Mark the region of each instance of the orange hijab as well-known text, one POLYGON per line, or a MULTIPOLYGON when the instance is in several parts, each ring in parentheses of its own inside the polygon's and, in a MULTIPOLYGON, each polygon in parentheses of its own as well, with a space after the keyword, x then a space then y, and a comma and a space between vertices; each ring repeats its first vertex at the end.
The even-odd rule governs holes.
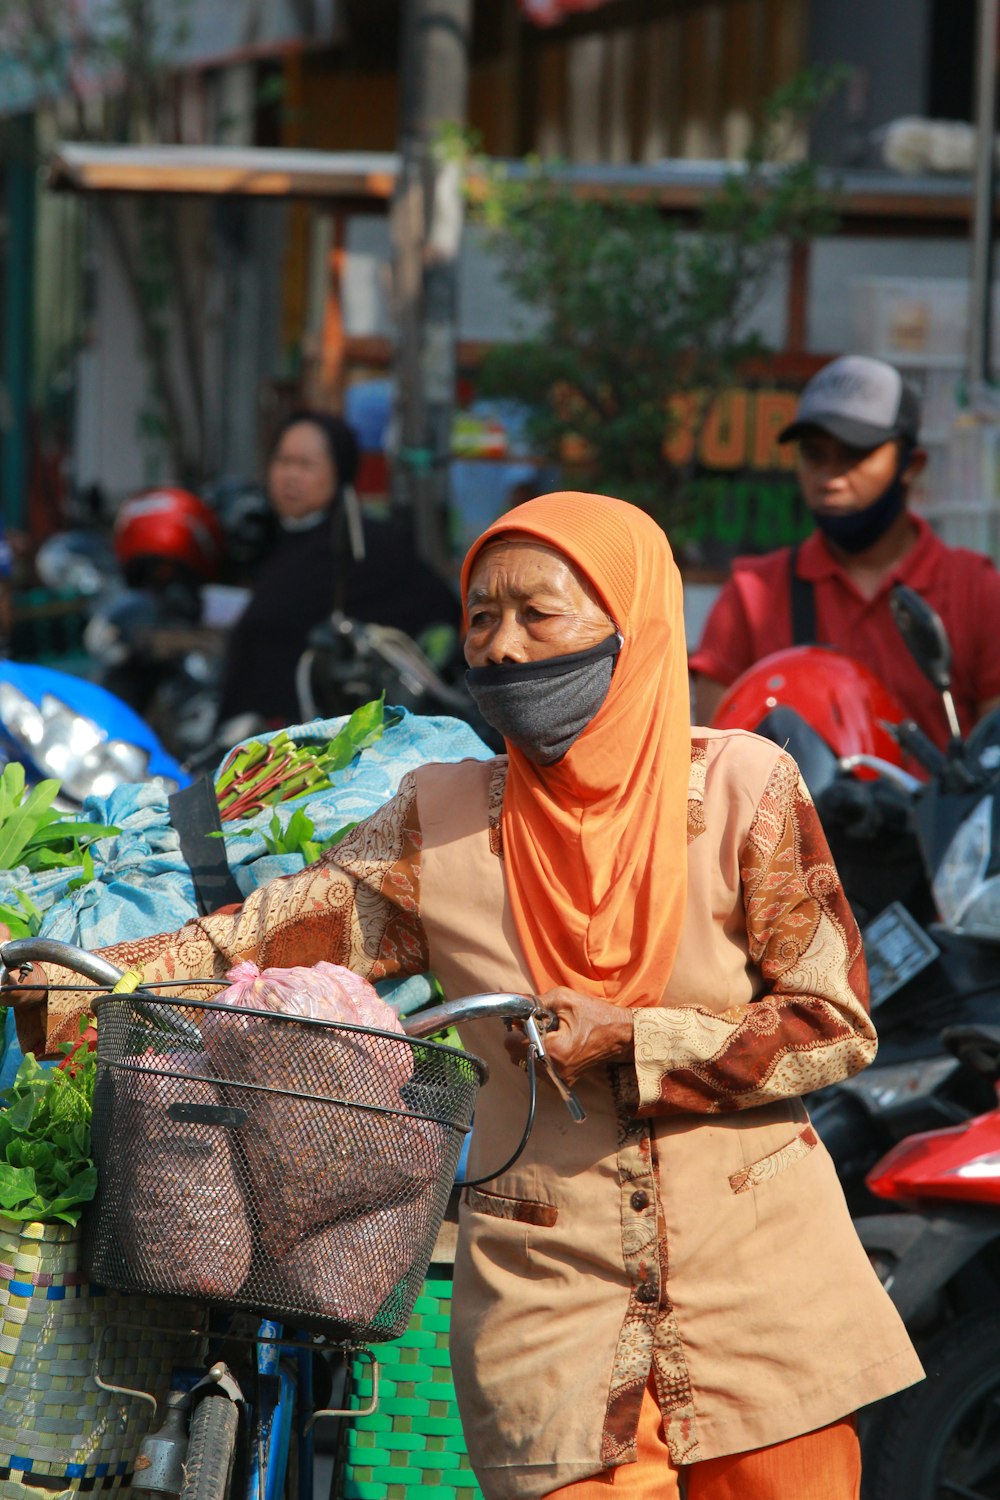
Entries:
POLYGON ((687 796, 690 772, 690 711, 680 580, 665 534, 648 515, 630 504, 602 495, 566 491, 535 498, 506 513, 483 533, 466 556, 461 580, 464 600, 474 560, 487 540, 513 532, 527 534, 559 550, 589 579, 624 638, 606 700, 596 716, 559 763, 538 767, 511 745, 502 817, 505 869, 516 928, 538 993, 560 984, 622 1006, 646 1006, 660 1004, 679 943, 687 889, 687 796))

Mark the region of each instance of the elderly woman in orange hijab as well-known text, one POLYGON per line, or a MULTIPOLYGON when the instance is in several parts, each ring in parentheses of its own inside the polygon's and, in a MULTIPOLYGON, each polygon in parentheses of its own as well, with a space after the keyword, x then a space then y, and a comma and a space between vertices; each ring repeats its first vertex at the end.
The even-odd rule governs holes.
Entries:
MULTIPOLYGON (((470 688, 509 750, 494 761, 425 766, 404 779, 396 796, 321 861, 171 935, 106 950, 121 967, 142 966, 147 982, 223 972, 241 958, 272 966, 334 960, 371 979, 433 970, 450 997, 489 989, 536 992, 557 1018, 548 1051, 587 1109, 585 1124, 572 1124, 556 1091, 543 1088, 528 1150, 501 1178, 465 1190, 456 1271, 453 1364, 469 1453, 486 1500, 670 1500, 789 1500, 852 1500, 860 1484, 855 1409, 918 1380, 921 1366, 856 1237, 829 1159, 811 1126, 801 1096, 863 1068, 875 1054, 861 941, 796 765, 776 746, 749 734, 690 728, 680 583, 664 534, 644 512, 605 496, 562 492, 530 501, 502 517, 471 548, 463 572, 470 688)), ((520 1035, 480 1021, 466 1039, 493 1067, 478 1107, 470 1175, 505 1161, 521 1130, 527 1090, 520 1035)), ((47 1018, 36 1008, 51 1048, 76 1019, 53 999, 47 1018)))

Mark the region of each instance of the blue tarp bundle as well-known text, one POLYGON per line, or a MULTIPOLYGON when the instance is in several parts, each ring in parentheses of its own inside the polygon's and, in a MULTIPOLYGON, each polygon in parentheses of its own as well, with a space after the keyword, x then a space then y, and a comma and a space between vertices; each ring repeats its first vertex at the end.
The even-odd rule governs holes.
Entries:
MULTIPOLYGON (((197 915, 194 884, 169 818, 166 792, 153 782, 119 786, 107 799, 89 798, 82 812, 84 819, 120 829, 119 834, 92 845, 94 879, 74 890, 68 889, 81 870, 72 868, 33 875, 24 869, 0 872, 0 902, 16 902, 16 892, 21 889, 43 913, 39 936, 69 942, 91 951, 118 942, 175 930, 197 915)), ((403 775, 426 762, 489 758, 492 753, 463 721, 386 710, 401 716, 376 743, 363 751, 350 766, 337 774, 332 788, 269 807, 255 816, 223 827, 228 834, 238 828, 266 829, 276 811, 283 827, 296 809, 306 806, 318 840, 327 839, 347 824, 369 816, 394 794, 403 775)), ((244 896, 276 876, 303 868, 302 855, 269 855, 260 831, 249 837, 226 837, 226 851, 236 882, 244 896)), ((297 743, 325 743, 332 739, 347 720, 339 717, 287 728, 288 737, 297 743)), ((7 1087, 21 1058, 9 1013, 0 1069, 0 1087, 7 1087)), ((408 1010, 428 992, 420 983, 407 994, 397 990, 393 1002, 397 1009, 408 1010)))

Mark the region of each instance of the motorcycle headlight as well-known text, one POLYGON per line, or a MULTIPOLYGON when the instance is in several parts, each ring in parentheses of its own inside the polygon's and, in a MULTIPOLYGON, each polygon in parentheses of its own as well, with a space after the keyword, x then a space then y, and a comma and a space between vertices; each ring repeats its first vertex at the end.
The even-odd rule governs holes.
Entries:
POLYGON ((987 1181, 997 1182, 1000 1178, 1000 1152, 993 1151, 978 1155, 948 1170, 945 1175, 965 1180, 986 1182, 987 1181))
POLYGON ((102 742, 84 755, 75 770, 64 778, 64 788, 80 802, 90 795, 105 797, 120 784, 144 781, 147 775, 149 760, 148 751, 123 740, 111 740, 102 742))
POLYGON ((40 770, 61 782, 63 792, 79 802, 89 795, 105 796, 120 783, 144 781, 147 777, 149 754, 145 749, 122 740, 104 740, 96 724, 51 694, 44 694, 38 706, 12 684, 4 682, 0 684, 0 718, 8 735, 40 770))
POLYGON ((8 682, 0 682, 0 719, 10 736, 29 750, 40 744, 44 736, 44 720, 41 711, 29 698, 8 682))
POLYGON ((1000 875, 986 873, 991 859, 993 836, 994 798, 988 796, 981 799, 956 832, 932 881, 934 897, 944 923, 951 929, 987 940, 1000 941, 1000 875))

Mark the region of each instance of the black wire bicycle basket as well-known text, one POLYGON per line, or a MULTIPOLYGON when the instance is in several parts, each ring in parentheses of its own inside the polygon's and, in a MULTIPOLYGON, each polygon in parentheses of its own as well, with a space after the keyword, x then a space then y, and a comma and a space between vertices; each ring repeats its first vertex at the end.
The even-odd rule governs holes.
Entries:
POLYGON ((423 1281, 446 1208, 485 1064, 458 1049, 385 1031, 189 999, 158 1000, 142 994, 110 994, 96 1001, 98 1048, 92 1135, 99 1190, 86 1216, 84 1258, 91 1279, 120 1290, 191 1298, 253 1311, 351 1343, 380 1342, 402 1334, 423 1281))

